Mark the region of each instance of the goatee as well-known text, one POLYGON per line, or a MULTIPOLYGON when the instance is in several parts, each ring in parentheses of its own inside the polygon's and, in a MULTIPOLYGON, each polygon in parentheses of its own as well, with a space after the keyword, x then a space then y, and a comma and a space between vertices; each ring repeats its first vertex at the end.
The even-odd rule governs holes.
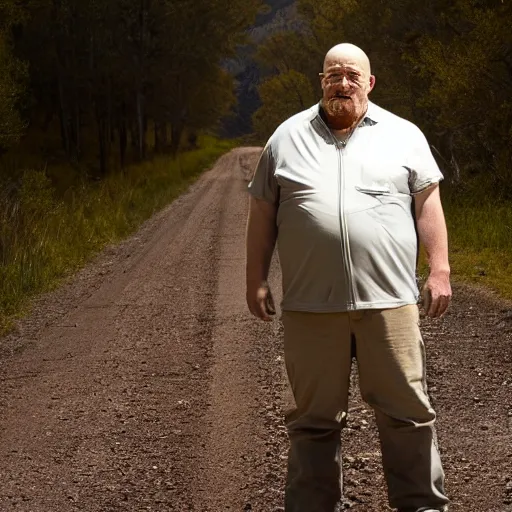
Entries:
POLYGON ((349 100, 337 97, 333 97, 325 102, 324 100, 324 108, 330 115, 335 116, 349 116, 354 115, 354 107, 353 103, 349 100))

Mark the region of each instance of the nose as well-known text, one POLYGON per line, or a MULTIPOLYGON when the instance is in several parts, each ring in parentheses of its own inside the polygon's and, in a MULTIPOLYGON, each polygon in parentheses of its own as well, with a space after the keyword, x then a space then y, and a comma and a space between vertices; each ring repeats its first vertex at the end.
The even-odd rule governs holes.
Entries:
POLYGON ((340 85, 344 88, 350 87, 350 83, 347 77, 348 76, 343 75, 341 79, 340 85))

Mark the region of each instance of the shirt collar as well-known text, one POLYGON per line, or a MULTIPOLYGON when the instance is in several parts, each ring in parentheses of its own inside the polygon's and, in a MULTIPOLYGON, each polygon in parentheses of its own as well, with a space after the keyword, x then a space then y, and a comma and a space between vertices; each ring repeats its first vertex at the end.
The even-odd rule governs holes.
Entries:
POLYGON ((379 107, 375 104, 373 102, 369 101, 367 111, 363 120, 363 122, 367 122, 367 124, 373 125, 378 123, 380 118, 379 111, 379 107))
MULTIPOLYGON (((333 139, 330 131, 327 127, 326 116, 320 101, 312 110, 313 116, 309 119, 315 129, 324 139, 329 144, 334 144, 333 139)), ((369 101, 367 111, 359 126, 373 126, 379 122, 379 107, 373 103, 369 101)))

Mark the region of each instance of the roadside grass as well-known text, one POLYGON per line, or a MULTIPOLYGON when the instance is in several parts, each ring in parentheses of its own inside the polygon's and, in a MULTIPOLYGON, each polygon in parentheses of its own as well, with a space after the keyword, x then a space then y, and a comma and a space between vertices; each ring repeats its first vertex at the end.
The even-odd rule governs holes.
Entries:
MULTIPOLYGON (((512 299, 512 203, 503 200, 494 202, 488 199, 482 200, 479 204, 475 201, 457 201, 449 198, 443 200, 448 230, 450 251, 449 255, 453 280, 470 284, 481 286, 494 291, 506 299, 512 299)), ((420 275, 426 275, 427 269, 425 258, 422 252, 419 268, 420 275)))
POLYGON ((16 185, 4 183, 0 189, 0 335, 7 332, 16 318, 28 312, 30 300, 34 295, 55 288, 63 278, 81 267, 107 245, 117 242, 131 234, 146 220, 178 196, 223 154, 237 145, 232 141, 220 141, 211 137, 201 137, 198 149, 179 154, 176 158, 158 157, 111 174, 101 181, 75 184, 62 193, 57 193, 46 172, 37 168, 24 170, 16 185))

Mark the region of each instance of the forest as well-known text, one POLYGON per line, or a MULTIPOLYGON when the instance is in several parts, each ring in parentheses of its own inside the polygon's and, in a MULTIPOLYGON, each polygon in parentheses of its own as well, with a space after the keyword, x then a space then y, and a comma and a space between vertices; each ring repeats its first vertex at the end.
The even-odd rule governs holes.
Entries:
POLYGON ((250 143, 261 146, 282 120, 318 102, 321 92, 318 76, 326 50, 340 42, 351 42, 366 50, 378 83, 370 98, 381 106, 414 122, 424 131, 445 177, 442 190, 450 235, 454 275, 491 286, 512 297, 512 258, 512 9, 510 0, 295 0, 230 0, 47 0, 0 0, 0 282, 0 332, 5 318, 19 311, 27 296, 51 286, 107 244, 121 239, 178 195, 203 170, 231 146, 250 143), (229 133, 241 111, 249 119, 242 137, 229 133), (290 30, 271 28, 278 12, 288 12, 290 30), (254 27, 258 28, 258 42, 250 41, 254 27), (250 102, 240 91, 251 91, 250 102))
MULTIPOLYGON (((282 31, 271 35, 254 53, 263 77, 258 87, 260 106, 252 117, 256 141, 262 143, 283 119, 316 103, 321 93, 318 75, 326 51, 338 42, 351 42, 361 47, 369 55, 376 81, 370 100, 417 124, 426 135, 434 155, 445 177, 441 189, 449 236, 451 270, 453 279, 483 286, 512 299, 512 31, 512 9, 510 0, 377 0, 297 0, 295 4, 300 30, 282 31)), ((417 277, 424 278, 428 269, 421 256, 417 277)))
POLYGON ((461 193, 469 194, 486 192, 495 199, 512 199, 512 35, 510 28, 512 21, 512 8, 509 0, 458 0, 451 2, 440 0, 379 0, 298 0, 297 7, 305 28, 303 33, 285 32, 272 36, 257 52, 257 59, 267 77, 258 89, 263 104, 253 117, 255 131, 264 139, 282 119, 315 103, 321 94, 318 76, 326 50, 340 42, 351 42, 366 50, 378 81, 370 99, 381 106, 416 123, 427 135, 434 153, 448 180, 461 193))
MULTIPOLYGON (((106 2, 94 0, 36 0, 28 2, 0 0, 0 92, 0 145, 4 150, 17 143, 26 132, 57 132, 62 150, 70 161, 80 161, 91 147, 95 145, 101 175, 107 174, 110 155, 115 151, 122 165, 126 162, 129 144, 138 160, 144 159, 148 150, 148 130, 152 131, 154 151, 177 152, 184 133, 195 134, 198 130, 212 128, 228 111, 233 102, 232 79, 220 65, 222 60, 234 55, 237 46, 244 42, 245 33, 261 6, 258 0, 225 2, 210 0, 117 0, 106 2)), ((45 151, 55 150, 46 142, 45 151)))
POLYGON ((79 266, 107 244, 121 239, 178 195, 189 182, 234 143, 214 137, 222 119, 229 115, 235 102, 234 77, 229 74, 224 63, 235 55, 239 46, 248 43, 247 31, 264 5, 256 0, 111 0, 0 0, 0 332, 8 317, 19 311, 27 296, 55 285, 58 279, 79 266))

